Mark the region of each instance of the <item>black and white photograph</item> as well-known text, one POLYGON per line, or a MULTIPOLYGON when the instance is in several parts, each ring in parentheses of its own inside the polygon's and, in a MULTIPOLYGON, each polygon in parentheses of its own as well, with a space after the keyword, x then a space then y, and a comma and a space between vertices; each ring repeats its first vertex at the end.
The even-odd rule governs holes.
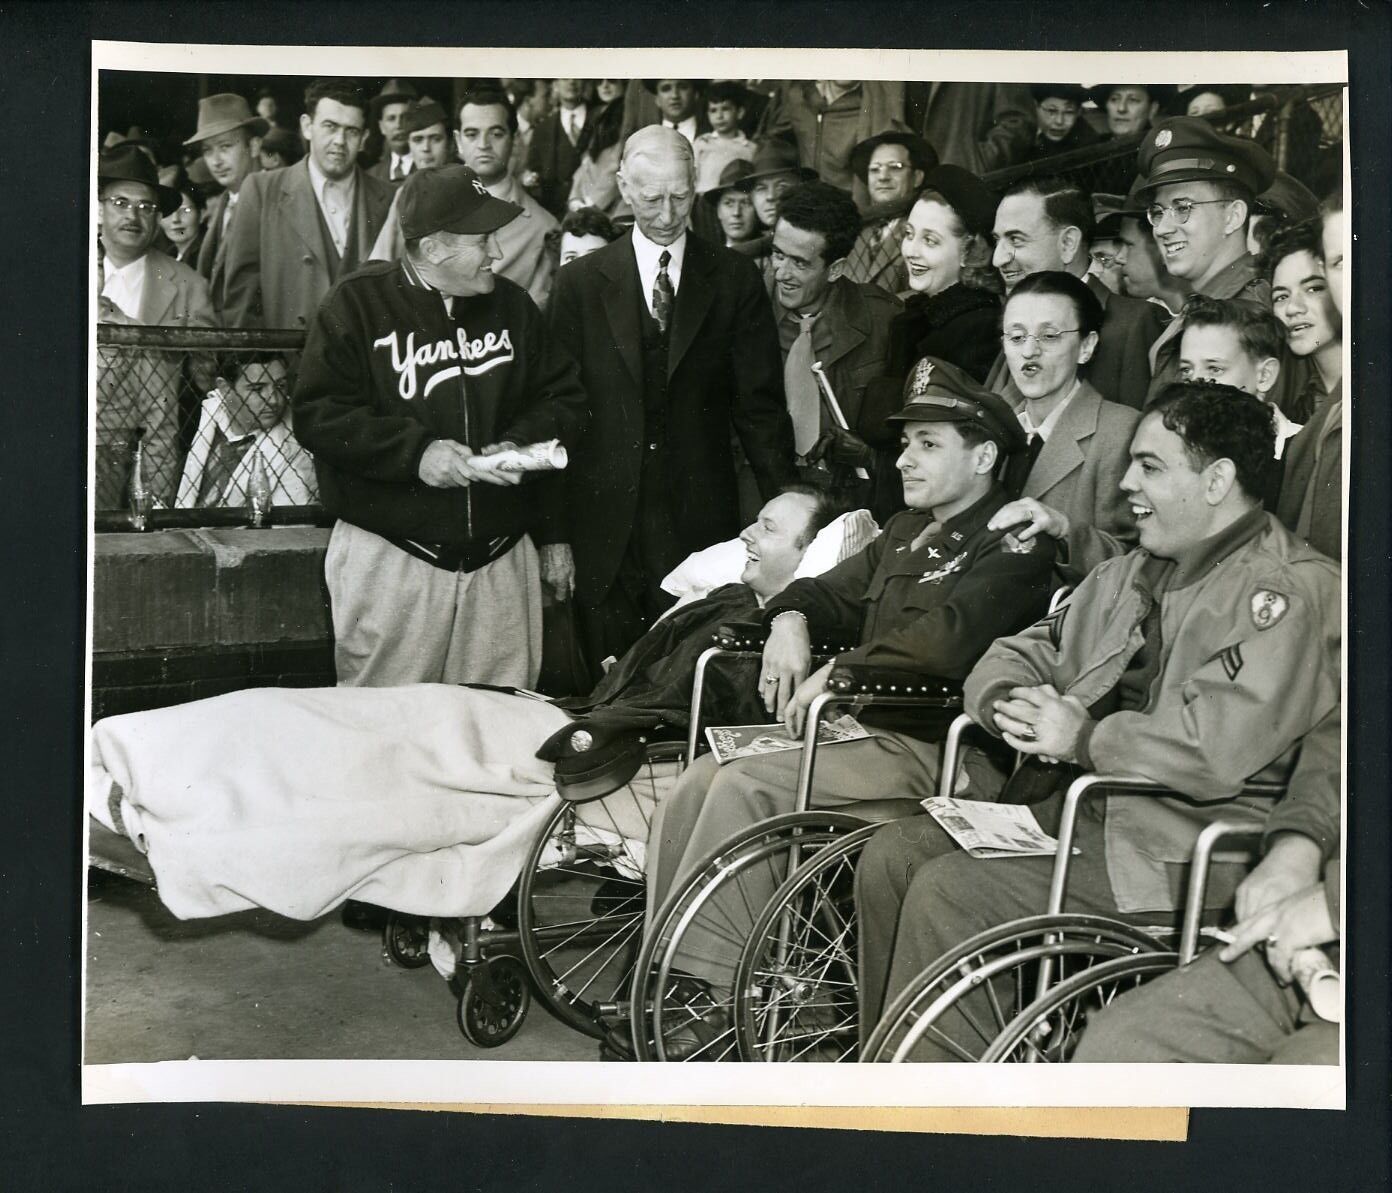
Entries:
POLYGON ((1345 53, 409 48, 257 46, 92 43, 87 692, 84 749, 82 1100, 791 1106, 1345 1106, 1344 961, 1345 732, 1349 437, 1343 434, 1352 266, 1349 66, 1345 53), (506 69, 623 77, 491 77, 506 69), (666 64, 701 78, 635 78, 666 64))

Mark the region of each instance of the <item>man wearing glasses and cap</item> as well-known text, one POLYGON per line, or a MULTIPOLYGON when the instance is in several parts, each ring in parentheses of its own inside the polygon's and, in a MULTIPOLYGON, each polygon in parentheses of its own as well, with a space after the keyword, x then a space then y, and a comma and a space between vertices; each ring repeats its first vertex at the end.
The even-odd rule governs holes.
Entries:
MULTIPOLYGON (((1276 169, 1268 153, 1252 140, 1230 136, 1217 130, 1206 120, 1194 117, 1177 117, 1162 121, 1148 134, 1139 151, 1137 165, 1143 180, 1135 193, 1168 272, 1205 297, 1246 301, 1270 310, 1270 287, 1248 250, 1247 229, 1257 196, 1271 188, 1276 169)), ((1185 323, 1182 315, 1170 323, 1151 347, 1152 379, 1146 403, 1151 404, 1166 385, 1179 379, 1179 346, 1185 323)))
MULTIPOLYGON (((890 418, 903 426, 899 467, 908 509, 892 518, 871 545, 815 579, 796 580, 765 605, 762 619, 769 632, 760 672, 764 706, 798 736, 807 711, 837 662, 904 668, 949 680, 962 680, 998 636, 1017 632, 1046 610, 1054 555, 1052 539, 1022 541, 987 527, 991 517, 1009 498, 996 476, 1002 457, 1024 449, 1024 433, 1008 403, 947 362, 924 358, 907 383, 904 408, 890 418), (812 640, 859 643, 825 666, 812 670, 812 640)), ((797 750, 717 764, 707 754, 689 767, 655 816, 649 839, 648 878, 654 908, 700 859, 738 830, 791 809, 802 756, 797 750)), ((816 807, 850 806, 864 800, 917 800, 934 793, 939 771, 939 745, 923 739, 921 713, 905 716, 870 711, 864 716, 871 738, 839 744, 818 754, 811 801, 816 807)), ((706 915, 685 934, 673 968, 709 986, 718 1005, 734 980, 728 944, 713 938, 703 925, 722 917, 706 915)), ((693 1024, 689 1039, 667 1039, 666 1053, 701 1050, 726 1025, 713 1021, 693 1024)), ((733 939, 752 926, 748 909, 724 907, 733 939)), ((756 910, 764 904, 746 880, 742 894, 756 910)))
POLYGON ((559 546, 556 478, 523 478, 479 465, 478 458, 502 447, 558 439, 571 449, 589 417, 575 365, 556 348, 527 292, 491 271, 502 255, 495 234, 521 210, 491 195, 471 169, 453 165, 411 173, 400 192, 398 212, 406 252, 400 261, 370 264, 334 288, 311 323, 293 400, 296 435, 313 454, 324 506, 337 516, 324 564, 335 630, 335 661, 340 685, 477 682, 532 687, 540 667, 542 577, 564 598, 570 589, 569 550, 559 546))
MULTIPOLYGON (((179 191, 159 184, 155 166, 136 144, 126 143, 101 153, 98 172, 99 232, 98 321, 108 323, 214 328, 217 324, 205 280, 194 271, 162 253, 150 253, 162 215, 170 215, 182 201, 179 191)), ((178 432, 178 403, 181 359, 177 354, 98 348, 96 424, 96 510, 125 508, 135 441, 143 442, 143 478, 156 503, 172 506, 182 464, 178 432)), ((202 356, 192 356, 196 386, 212 386, 212 370, 202 356)))

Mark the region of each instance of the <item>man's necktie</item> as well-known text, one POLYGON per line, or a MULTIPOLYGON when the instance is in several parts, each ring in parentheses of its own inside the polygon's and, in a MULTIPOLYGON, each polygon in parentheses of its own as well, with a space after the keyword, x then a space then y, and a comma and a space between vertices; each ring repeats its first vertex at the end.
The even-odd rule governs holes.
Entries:
POLYGON ((1027 447, 1009 458, 1006 465, 1004 483, 1008 493, 1013 499, 1019 497, 1044 444, 1043 438, 1039 434, 1031 433, 1028 438, 1027 447))
POLYGON ((578 130, 574 114, 567 113, 565 117, 565 130, 568 138, 571 144, 575 145, 578 139, 578 130))
POLYGON ((659 270, 655 280, 652 297, 653 314, 662 332, 665 336, 669 328, 674 300, 674 290, 668 269, 671 259, 671 253, 664 249, 659 258, 659 270))
POLYGON ((403 161, 399 158, 395 158, 393 164, 391 178, 394 181, 399 181, 405 178, 405 173, 403 161))
POLYGON ((812 329, 816 316, 802 316, 799 333, 789 351, 784 364, 784 379, 785 395, 793 429, 795 449, 799 456, 805 456, 819 438, 821 429, 821 398, 817 382, 811 370, 814 359, 812 339, 812 329))

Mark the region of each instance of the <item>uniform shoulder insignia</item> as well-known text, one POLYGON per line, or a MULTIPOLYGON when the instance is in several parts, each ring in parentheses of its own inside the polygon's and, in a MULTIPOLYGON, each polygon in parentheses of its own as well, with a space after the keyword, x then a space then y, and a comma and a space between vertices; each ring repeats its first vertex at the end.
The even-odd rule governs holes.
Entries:
POLYGON ((1230 681, 1235 681, 1244 664, 1240 643, 1235 643, 1218 652, 1207 661, 1211 662, 1217 660, 1221 665, 1230 681))
POLYGON ((1060 648, 1062 629, 1069 607, 1066 602, 1035 624, 1047 628, 1050 644, 1056 651, 1060 648))
POLYGON ((1008 553, 1019 554, 1028 554, 1032 552, 1035 546, 1035 538, 1019 539, 1010 532, 1006 532, 1001 539, 1003 550, 1008 553))
POLYGON ((1249 606, 1253 623, 1259 631, 1268 629, 1277 624, 1289 609, 1289 600, 1285 595, 1270 589, 1259 589, 1251 595, 1249 606))

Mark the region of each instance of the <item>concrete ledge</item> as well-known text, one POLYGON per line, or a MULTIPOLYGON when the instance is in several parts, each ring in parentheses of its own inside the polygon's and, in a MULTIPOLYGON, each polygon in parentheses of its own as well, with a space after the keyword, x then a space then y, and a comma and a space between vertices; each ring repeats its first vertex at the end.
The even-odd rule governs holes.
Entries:
POLYGON ((331 642, 332 628, 322 566, 329 533, 325 528, 294 526, 262 529, 215 529, 99 534, 94 539, 93 655, 201 648, 215 649, 258 644, 331 642))

